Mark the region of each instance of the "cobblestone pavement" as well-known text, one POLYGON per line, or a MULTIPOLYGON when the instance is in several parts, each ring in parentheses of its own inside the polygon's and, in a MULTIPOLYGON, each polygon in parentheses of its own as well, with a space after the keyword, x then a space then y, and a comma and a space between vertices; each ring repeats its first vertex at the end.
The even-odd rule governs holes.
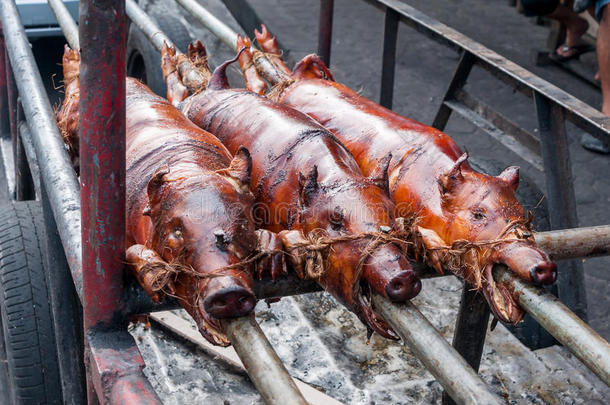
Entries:
MULTIPOLYGON (((537 67, 530 62, 530 52, 534 47, 545 48, 548 27, 539 26, 521 15, 504 0, 408 0, 407 3, 463 33, 595 107, 599 109, 601 102, 600 93, 557 67, 537 67)), ((394 101, 394 111, 427 124, 431 123, 458 60, 456 53, 401 24, 399 32, 394 101)), ((331 63, 336 79, 355 89, 360 89, 365 96, 377 100, 379 96, 384 14, 363 0, 336 0, 331 63)), ((610 157, 591 153, 579 146, 580 131, 568 123, 572 164, 574 175, 580 226, 590 226, 610 223, 610 215, 607 209, 610 198, 610 177, 603 174, 610 168, 610 157)), ((259 15, 289 51, 294 61, 317 49, 318 0, 256 0, 251 2, 259 15)), ((536 119, 532 101, 504 85, 482 70, 474 70, 468 88, 528 130, 535 131, 536 119)), ((500 146, 473 125, 453 114, 445 131, 475 157, 495 160, 502 166, 517 164, 544 190, 544 180, 539 173, 516 155, 500 146)), ((610 338, 609 296, 610 274, 608 267, 610 260, 606 258, 588 259, 584 265, 589 312, 589 323, 606 338, 610 338)))

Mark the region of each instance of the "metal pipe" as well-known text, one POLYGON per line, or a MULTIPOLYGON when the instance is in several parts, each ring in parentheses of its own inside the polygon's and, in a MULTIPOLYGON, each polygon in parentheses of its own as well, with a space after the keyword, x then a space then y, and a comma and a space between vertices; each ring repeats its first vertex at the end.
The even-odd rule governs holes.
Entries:
POLYGON ((32 143, 32 139, 30 131, 27 122, 23 121, 18 125, 19 133, 27 161, 27 165, 30 172, 34 187, 35 191, 35 195, 39 197, 43 194, 41 192, 40 175, 40 171, 38 163, 36 159, 36 153, 32 143))
POLYGON ((537 287, 528 284, 511 273, 505 266, 497 265, 494 268, 494 277, 498 282, 502 283, 512 291, 514 296, 518 297, 518 303, 526 311, 550 333, 567 348, 608 385, 610 385, 610 345, 598 334, 564 305, 554 296, 537 287))
POLYGON ((318 45, 318 54, 327 66, 330 66, 330 62, 332 39, 333 18, 334 10, 334 0, 320 0, 319 22, 318 45))
POLYGON ((148 15, 145 11, 141 9, 137 3, 133 0, 126 0, 126 13, 133 23, 145 34, 156 49, 160 52, 165 41, 170 46, 174 45, 172 41, 167 36, 148 15))
POLYGON ((224 330, 244 365, 252 381, 267 405, 307 405, 306 401, 293 380, 272 347, 252 315, 246 317, 231 319, 222 319, 221 323, 224 330))
POLYGON ((175 0, 184 8, 193 15, 208 29, 225 44, 231 49, 235 49, 237 38, 237 34, 226 25, 209 12, 195 0, 175 0))
POLYGON ((604 225, 602 226, 586 227, 545 232, 535 233, 534 237, 538 246, 548 253, 553 259, 557 260, 574 258, 603 256, 610 255, 610 225, 604 225))
POLYGON ((395 72, 399 17, 398 13, 387 7, 385 15, 384 31, 382 65, 381 83, 380 92, 380 99, 379 104, 389 109, 392 109, 395 72))
POLYGON ((70 47, 75 50, 80 50, 80 46, 77 26, 75 22, 62 0, 48 0, 48 3, 56 17, 59 24, 70 47))
POLYGON ((7 52, 15 75, 21 79, 15 82, 20 93, 28 96, 22 99, 25 116, 29 125, 44 185, 48 193, 50 202, 70 267, 77 292, 82 299, 80 204, 79 184, 55 121, 55 117, 48 98, 30 46, 18 13, 14 0, 0 1, 0 13, 7 52))
POLYGON ((438 332, 413 304, 409 302, 402 304, 391 303, 375 293, 372 298, 374 306, 400 336, 414 354, 420 360, 458 404, 499 404, 503 403, 499 398, 492 394, 486 384, 457 352, 438 332))

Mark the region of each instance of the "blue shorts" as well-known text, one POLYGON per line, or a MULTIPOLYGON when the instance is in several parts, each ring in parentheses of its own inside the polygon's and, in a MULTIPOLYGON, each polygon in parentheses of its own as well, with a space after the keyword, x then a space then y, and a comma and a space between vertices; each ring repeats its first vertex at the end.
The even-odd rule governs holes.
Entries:
POLYGON ((597 21, 599 22, 601 21, 603 8, 607 5, 610 4, 610 0, 597 0, 595 6, 595 16, 597 21))

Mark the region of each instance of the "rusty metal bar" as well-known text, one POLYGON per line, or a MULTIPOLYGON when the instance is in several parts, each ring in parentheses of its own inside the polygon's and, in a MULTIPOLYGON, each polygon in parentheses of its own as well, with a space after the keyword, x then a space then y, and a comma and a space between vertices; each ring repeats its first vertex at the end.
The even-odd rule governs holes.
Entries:
POLYGON ((518 299, 520 306, 525 310, 551 334, 567 348, 608 385, 610 385, 610 345, 605 340, 555 297, 541 289, 528 284, 512 274, 505 266, 497 265, 494 268, 494 278, 509 288, 518 299))
POLYGON ((378 295, 373 295, 372 299, 374 306, 400 336, 414 354, 434 376, 456 403, 461 404, 500 404, 504 402, 492 394, 486 384, 459 354, 439 333, 412 303, 408 302, 404 304, 391 303, 378 295))
POLYGON ((380 98, 379 104, 389 109, 392 109, 393 99, 395 68, 399 21, 399 14, 390 8, 387 8, 385 13, 384 32, 382 66, 380 98))
MULTIPOLYGON (((578 226, 574 190, 570 160, 568 140, 565 125, 565 116, 563 108, 553 102, 548 98, 536 92, 534 98, 538 122, 542 156, 545 173, 546 194, 551 228, 556 229, 574 228, 578 226)), ((560 263, 558 270, 557 289, 559 298, 583 320, 587 321, 587 305, 584 278, 584 270, 582 262, 576 261, 560 263)))
POLYGON ((222 327, 239 356, 256 388, 268 405, 307 405, 307 403, 286 369, 261 330, 253 315, 245 317, 221 320, 222 327))
MULTIPOLYGON (((89 354, 87 358, 92 381, 100 404, 163 405, 142 370, 145 365, 133 338, 126 330, 99 330, 92 328, 87 333, 88 348, 89 354)), ((89 404, 93 404, 89 395, 89 404)))
POLYGON ((445 103, 454 99, 456 91, 460 90, 465 84, 475 62, 475 57, 469 52, 463 50, 451 80, 443 97, 441 104, 431 126, 439 130, 443 131, 450 117, 452 109, 445 103))
POLYGON ((55 121, 55 117, 46 93, 30 46, 18 13, 14 0, 0 1, 0 14, 7 51, 15 75, 20 78, 16 84, 20 94, 28 95, 22 100, 25 117, 29 123, 32 139, 45 188, 48 192, 50 202, 70 267, 77 292, 82 296, 80 205, 79 184, 55 121))
POLYGON ((124 1, 116 0, 100 3, 94 0, 88 0, 80 3, 80 35, 82 50, 81 55, 79 116, 81 202, 83 265, 83 304, 85 329, 100 323, 111 326, 122 306, 123 258, 125 246, 125 109, 125 24, 124 1), (98 50, 102 43, 106 52, 98 50))
MULTIPOLYGON (((478 372, 483 351, 490 314, 489 306, 481 292, 472 289, 470 285, 464 283, 458 315, 456 321, 452 345, 455 349, 473 369, 476 372, 478 372)), ((442 403, 448 405, 455 403, 445 390, 443 394, 442 403)))
POLYGON ((169 45, 175 45, 148 15, 146 12, 144 12, 134 0, 126 0, 126 12, 131 21, 145 34, 156 49, 160 52, 165 41, 169 45))
POLYGON ((542 95, 550 99, 556 105, 566 109, 566 118, 588 133, 603 140, 608 140, 610 136, 610 118, 597 110, 511 61, 457 31, 426 15, 401 0, 365 0, 381 9, 392 8, 399 13, 402 21, 426 36, 459 52, 463 51, 472 53, 476 58, 477 64, 518 90, 523 92, 530 96, 532 92, 542 95))
POLYGON ((586 257, 606 256, 610 254, 610 225, 602 225, 604 226, 585 227, 537 233, 533 234, 537 244, 550 255, 552 259, 557 260, 586 257))
POLYGON ((318 45, 318 54, 327 66, 330 66, 330 62, 332 41, 332 33, 334 9, 334 0, 320 0, 319 22, 318 45))
POLYGON ((74 20, 62 0, 48 0, 48 3, 56 17, 59 24, 70 47, 75 50, 80 50, 80 46, 78 33, 78 29, 74 20))

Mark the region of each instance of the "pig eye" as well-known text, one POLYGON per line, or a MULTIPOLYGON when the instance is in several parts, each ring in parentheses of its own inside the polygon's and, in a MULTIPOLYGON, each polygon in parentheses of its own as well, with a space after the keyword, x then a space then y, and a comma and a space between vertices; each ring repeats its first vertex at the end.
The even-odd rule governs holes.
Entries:
POLYGON ((336 206, 329 216, 330 223, 332 228, 337 231, 341 229, 343 227, 345 218, 345 210, 338 206, 336 206))
POLYGON ((472 211, 472 215, 475 220, 482 220, 486 218, 486 217, 483 211, 478 209, 472 211))

